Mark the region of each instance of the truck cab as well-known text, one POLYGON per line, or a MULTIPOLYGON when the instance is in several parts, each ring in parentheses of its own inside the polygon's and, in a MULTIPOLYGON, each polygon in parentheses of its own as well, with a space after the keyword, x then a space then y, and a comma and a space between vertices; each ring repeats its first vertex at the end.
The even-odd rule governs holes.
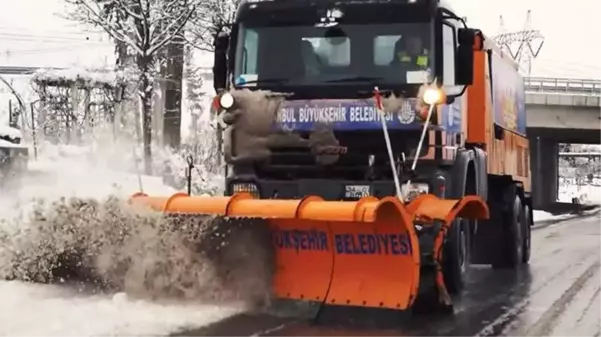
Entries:
MULTIPOLYGON (((217 37, 215 44, 214 86, 218 93, 241 91, 279 93, 283 98, 275 112, 271 137, 285 133, 294 135, 299 141, 268 141, 264 154, 250 159, 241 152, 236 140, 242 136, 233 126, 224 132, 227 169, 226 183, 228 194, 238 191, 249 191, 263 198, 297 198, 306 195, 318 195, 328 200, 352 200, 367 195, 380 197, 395 195, 392 168, 382 131, 381 118, 373 101, 375 85, 382 93, 386 111, 386 123, 401 181, 413 180, 408 189, 426 192, 437 189, 444 177, 436 174, 442 165, 452 165, 454 160, 443 151, 444 144, 457 140, 462 132, 462 121, 458 111, 466 87, 473 82, 473 45, 478 32, 467 28, 464 22, 443 2, 436 0, 402 0, 384 1, 360 0, 344 2, 301 0, 273 0, 269 1, 243 1, 239 7, 230 33, 217 37), (427 126, 428 130, 418 154, 417 150, 429 106, 422 101, 425 86, 432 86, 441 94, 427 126), (419 160, 418 169, 411 169, 410 161, 417 156, 419 160)), ((230 109, 245 110, 249 107, 237 106, 230 109)), ((230 95, 221 98, 227 106, 230 95)))

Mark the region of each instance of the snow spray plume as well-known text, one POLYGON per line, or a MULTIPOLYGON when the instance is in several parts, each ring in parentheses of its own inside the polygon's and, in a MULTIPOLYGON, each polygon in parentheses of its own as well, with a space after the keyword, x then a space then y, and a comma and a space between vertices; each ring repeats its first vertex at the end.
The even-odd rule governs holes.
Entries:
POLYGON ((200 216, 165 216, 145 208, 135 207, 114 197, 102 201, 76 198, 59 200, 47 206, 39 202, 28 220, 13 224, 13 231, 7 223, 0 226, 0 278, 46 283, 80 283, 98 290, 124 291, 130 295, 158 299, 183 299, 207 301, 242 301, 251 307, 266 303, 269 299, 274 262, 270 235, 266 224, 258 220, 232 221, 220 217, 200 216))

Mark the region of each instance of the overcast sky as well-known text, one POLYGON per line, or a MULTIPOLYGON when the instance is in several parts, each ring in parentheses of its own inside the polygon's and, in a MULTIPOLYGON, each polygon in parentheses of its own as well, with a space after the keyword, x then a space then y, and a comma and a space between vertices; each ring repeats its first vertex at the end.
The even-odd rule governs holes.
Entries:
MULTIPOLYGON (((499 32, 499 15, 503 15, 507 30, 518 30, 523 28, 527 10, 532 9, 532 27, 540 30, 546 37, 545 44, 533 68, 533 76, 588 78, 601 79, 601 0, 573 0, 569 1, 551 0, 451 0, 459 16, 467 16, 469 26, 481 28, 489 37, 499 32)), ((0 65, 47 66, 63 67, 78 64, 99 67, 113 62, 112 46, 105 35, 86 32, 72 22, 56 17, 63 9, 63 0, 0 0, 0 65)))
POLYGON ((459 16, 467 16, 469 26, 482 29, 487 36, 495 35, 499 30, 499 16, 503 15, 505 25, 508 30, 521 30, 524 26, 527 10, 532 9, 532 25, 534 29, 538 29, 546 37, 544 45, 538 58, 534 64, 532 76, 586 78, 601 79, 601 0, 571 0, 567 1, 553 0, 450 0, 459 16))
POLYGON ((31 66, 50 66, 63 67, 77 65, 101 67, 105 64, 110 65, 114 62, 112 45, 104 33, 85 32, 84 28, 71 21, 56 16, 63 12, 64 0, 0 0, 0 54, 0 65, 31 66))

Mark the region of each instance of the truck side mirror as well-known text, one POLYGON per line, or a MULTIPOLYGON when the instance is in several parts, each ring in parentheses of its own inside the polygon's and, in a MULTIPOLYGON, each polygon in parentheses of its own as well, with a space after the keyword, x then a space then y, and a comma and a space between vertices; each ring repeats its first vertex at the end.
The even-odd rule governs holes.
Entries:
POLYGON ((216 92, 218 92, 226 88, 227 76, 227 52, 229 44, 229 34, 223 33, 218 35, 215 39, 214 44, 214 54, 213 77, 214 88, 216 92))
POLYGON ((474 69, 474 50, 479 50, 482 39, 481 33, 477 30, 468 28, 460 28, 458 31, 458 45, 457 54, 456 77, 456 84, 461 85, 470 85, 473 83, 474 69))

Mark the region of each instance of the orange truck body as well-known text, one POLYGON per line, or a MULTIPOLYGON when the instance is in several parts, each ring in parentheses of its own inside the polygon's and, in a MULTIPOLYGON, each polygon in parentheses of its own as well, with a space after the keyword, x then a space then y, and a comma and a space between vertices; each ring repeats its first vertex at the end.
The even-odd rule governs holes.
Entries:
POLYGON ((523 80, 519 73, 517 64, 510 56, 503 52, 491 41, 485 39, 483 50, 474 50, 474 82, 468 89, 464 99, 467 103, 465 126, 467 143, 480 144, 487 153, 488 157, 487 174, 502 176, 511 176, 513 180, 521 182, 526 193, 531 191, 531 181, 529 151, 529 143, 525 133, 526 129, 525 94, 523 80), (495 81, 491 75, 496 66, 506 73, 504 78, 495 81), (509 81, 504 84, 509 90, 495 90, 500 81, 509 81))

